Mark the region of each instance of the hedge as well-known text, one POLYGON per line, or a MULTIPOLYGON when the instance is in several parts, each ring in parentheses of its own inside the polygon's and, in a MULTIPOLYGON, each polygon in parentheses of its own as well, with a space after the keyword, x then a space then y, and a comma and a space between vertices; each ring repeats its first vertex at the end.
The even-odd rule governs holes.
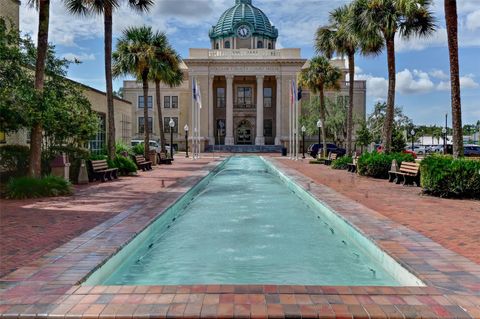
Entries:
POLYGON ((414 158, 411 154, 399 153, 379 153, 375 152, 369 153, 365 153, 361 155, 358 159, 357 166, 357 170, 360 175, 368 176, 376 178, 388 178, 388 171, 390 170, 393 159, 395 159, 400 167, 402 161, 414 162, 414 158))
POLYGON ((29 161, 29 147, 22 145, 5 145, 0 147, 0 163, 2 170, 10 176, 21 176, 26 174, 28 169, 29 161))
POLYGON ((351 156, 344 156, 339 158, 338 158, 332 162, 331 167, 334 169, 348 169, 347 164, 349 164, 353 162, 353 160, 351 156))
POLYGON ((473 198, 480 199, 480 161, 464 158, 458 159, 454 159, 450 156, 432 155, 423 159, 420 166, 421 184, 425 193, 441 197, 464 198, 473 198))
POLYGON ((72 188, 70 182, 61 177, 53 176, 52 175, 41 178, 23 177, 13 178, 7 183, 6 192, 7 198, 16 199, 20 199, 44 197, 49 197, 67 195, 72 194, 72 188))

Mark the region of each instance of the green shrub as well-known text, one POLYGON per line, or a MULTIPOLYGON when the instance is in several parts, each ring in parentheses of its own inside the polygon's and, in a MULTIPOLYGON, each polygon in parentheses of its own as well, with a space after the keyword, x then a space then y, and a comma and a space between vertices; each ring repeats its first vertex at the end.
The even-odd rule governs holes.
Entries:
POLYGON ((441 197, 470 198, 480 199, 480 161, 465 159, 454 159, 450 156, 434 155, 426 157, 421 163, 420 172, 421 184, 425 193, 441 197))
POLYGON ((72 195, 72 188, 70 182, 60 177, 50 175, 39 179, 38 178, 26 177, 12 178, 8 183, 6 189, 7 198, 18 199, 48 197, 68 195, 72 195))
POLYGON ((332 161, 331 167, 334 169, 347 169, 347 164, 349 164, 353 162, 353 160, 351 156, 345 156, 341 157, 336 159, 337 160, 332 161))
POLYGON ((58 154, 66 153, 70 164, 69 179, 74 183, 78 183, 78 178, 81 162, 81 160, 88 160, 90 157, 90 150, 70 145, 68 146, 54 146, 50 147, 47 151, 42 154, 42 171, 43 175, 47 175, 51 173, 50 163, 55 157, 58 154))
POLYGON ((89 160, 107 160, 108 158, 108 156, 107 155, 93 154, 91 156, 90 154, 89 160))
POLYGON ((109 167, 114 168, 118 168, 121 174, 126 175, 137 172, 137 167, 133 160, 129 158, 119 155, 112 161, 109 160, 109 167))
POLYGON ((361 175, 368 176, 376 178, 388 178, 388 171, 390 170, 393 159, 395 159, 399 165, 404 161, 412 162, 415 160, 411 154, 399 153, 391 153, 387 154, 383 153, 371 152, 373 153, 365 153, 360 156, 358 160, 357 167, 358 173, 361 175))
POLYGON ((29 160, 29 147, 21 145, 5 145, 0 147, 0 165, 3 171, 10 173, 11 176, 21 176, 26 174, 27 172, 29 160))
POLYGON ((140 143, 136 145, 131 148, 131 152, 132 151, 134 155, 143 155, 144 153, 144 147, 143 143, 140 143))
POLYGON ((126 153, 129 155, 133 155, 132 148, 122 142, 117 142, 115 147, 116 151, 116 154, 119 155, 126 153))

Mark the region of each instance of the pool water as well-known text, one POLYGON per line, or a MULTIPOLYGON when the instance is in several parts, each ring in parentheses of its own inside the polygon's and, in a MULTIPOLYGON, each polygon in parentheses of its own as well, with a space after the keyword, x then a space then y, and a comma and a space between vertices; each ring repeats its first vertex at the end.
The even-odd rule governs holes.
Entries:
POLYGON ((389 271, 371 254, 348 235, 348 231, 340 229, 326 217, 324 206, 313 206, 294 192, 262 158, 256 156, 230 157, 220 168, 219 168, 196 190, 190 201, 179 209, 171 209, 150 226, 155 227, 129 250, 115 266, 99 271, 96 281, 104 285, 177 285, 200 284, 292 284, 315 285, 382 285, 397 286, 402 284, 393 273, 389 271))

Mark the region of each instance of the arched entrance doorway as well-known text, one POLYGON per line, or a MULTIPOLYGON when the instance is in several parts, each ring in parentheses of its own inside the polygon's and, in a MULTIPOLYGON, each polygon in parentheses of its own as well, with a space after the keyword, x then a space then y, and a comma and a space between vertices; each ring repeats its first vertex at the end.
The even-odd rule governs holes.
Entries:
POLYGON ((238 125, 235 132, 236 136, 235 135, 236 144, 241 145, 252 145, 253 143, 253 136, 252 127, 251 123, 247 120, 242 120, 238 125))

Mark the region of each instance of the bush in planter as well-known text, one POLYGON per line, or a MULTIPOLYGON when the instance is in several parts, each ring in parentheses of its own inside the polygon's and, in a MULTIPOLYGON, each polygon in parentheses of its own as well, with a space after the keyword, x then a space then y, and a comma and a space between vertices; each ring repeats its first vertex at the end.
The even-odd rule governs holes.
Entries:
POLYGON ((23 177, 13 178, 7 183, 6 192, 7 198, 19 199, 60 196, 72 194, 72 190, 71 183, 61 177, 51 176, 52 175, 41 178, 23 177))
POLYGON ((332 162, 331 167, 334 169, 347 169, 347 164, 349 164, 353 162, 353 160, 351 156, 344 156, 339 158, 338 158, 332 162))
POLYGON ((480 161, 465 159, 454 159, 450 156, 432 155, 425 158, 421 163, 420 172, 421 184, 425 193, 441 197, 472 198, 480 199, 480 161))
POLYGON ((140 143, 136 145, 131 148, 131 152, 132 151, 134 155, 144 155, 144 147, 143 143, 140 143))
POLYGON ((117 156, 118 155, 124 154, 133 155, 132 148, 128 146, 122 142, 117 142, 115 146, 117 156))
POLYGON ((9 173, 12 176, 21 176, 26 174, 27 172, 29 160, 29 147, 22 145, 5 145, 0 147, 0 158, 2 170, 9 173))
POLYGON ((360 175, 368 176, 376 178, 388 178, 388 171, 390 170, 393 159, 395 159, 400 167, 402 161, 414 162, 414 158, 411 154, 399 153, 379 153, 375 151, 371 153, 365 153, 361 155, 358 159, 357 166, 357 170, 360 175))
POLYGON ((109 167, 114 168, 118 168, 121 174, 126 175, 130 173, 136 173, 137 171, 137 167, 133 160, 127 157, 122 156, 118 154, 113 161, 108 160, 109 166, 109 167))

